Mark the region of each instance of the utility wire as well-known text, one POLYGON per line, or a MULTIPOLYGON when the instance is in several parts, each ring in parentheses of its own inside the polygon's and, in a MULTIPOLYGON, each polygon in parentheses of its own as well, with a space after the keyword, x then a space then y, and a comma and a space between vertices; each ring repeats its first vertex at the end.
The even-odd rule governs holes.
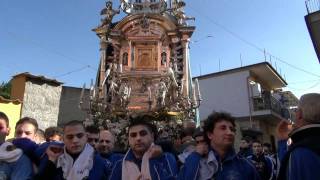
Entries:
MULTIPOLYGON (((52 53, 61 56, 70 61, 74 63, 83 65, 85 63, 80 62, 61 53, 56 51, 54 51, 50 49, 46 48, 40 44, 35 41, 24 37, 20 37, 18 36, 14 33, 8 31, 4 31, 12 37, 18 40, 22 40, 21 39, 29 43, 29 42, 37 47, 38 47, 50 53, 52 53)), ((71 74, 77 72, 81 71, 87 68, 92 70, 97 71, 97 69, 89 65, 86 65, 82 67, 65 73, 58 75, 54 76, 54 78, 56 78, 66 76, 71 74)))
POLYGON ((287 86, 290 88, 298 91, 304 91, 317 87, 319 84, 320 86, 320 79, 319 81, 312 85, 312 86, 302 89, 298 89, 291 86, 287 86))
POLYGON ((268 54, 272 57, 281 62, 293 68, 301 71, 306 73, 307 74, 320 78, 320 75, 314 73, 298 67, 287 62, 273 55, 268 52, 265 52, 268 54))
POLYGON ((70 71, 69 72, 54 76, 54 78, 62 77, 68 75, 69 75, 73 73, 81 71, 85 69, 90 68, 90 66, 88 65, 85 66, 80 68, 70 71))
POLYGON ((288 82, 288 84, 297 84, 308 83, 312 82, 319 81, 320 79, 315 79, 311 80, 300 81, 292 82, 288 82))
MULTIPOLYGON (((24 37, 22 37, 18 35, 15 33, 11 32, 7 30, 4 30, 8 35, 19 41, 22 40, 23 40, 29 44, 29 42, 35 46, 50 53, 55 54, 59 56, 63 57, 68 60, 74 63, 81 64, 79 65, 84 65, 85 63, 79 61, 69 57, 57 51, 51 50, 53 49, 46 48, 39 43, 31 39, 24 37)), ((85 65, 85 67, 91 69, 95 71, 97 71, 97 68, 95 68, 89 65, 85 65)), ((63 74, 68 75, 72 73, 73 71, 69 72, 63 74)), ((59 75, 55 77, 61 77, 61 75, 59 75)), ((16 69, 19 66, 15 66, 16 69)), ((6 10, 9 8, 5 8, 6 10)), ((80 71, 79 69, 78 71, 80 71)), ((75 72, 77 72, 76 70, 75 72)), ((82 68, 81 69, 82 71, 82 68)))
POLYGON ((276 56, 275 56, 269 52, 265 51, 265 49, 261 48, 255 44, 243 38, 237 34, 233 32, 224 26, 219 23, 215 22, 212 18, 201 12, 189 6, 188 6, 190 9, 199 14, 203 16, 207 19, 212 23, 218 27, 225 31, 237 39, 238 39, 243 42, 254 48, 263 53, 267 54, 272 57, 281 62, 295 69, 303 72, 310 75, 320 78, 320 75, 313 73, 296 66, 289 63, 283 60, 276 56))
POLYGON ((213 36, 209 34, 205 36, 196 40, 191 41, 191 43, 196 43, 205 39, 209 38, 213 38, 213 36))
MULTIPOLYGON (((44 47, 44 46, 37 42, 33 40, 29 39, 28 38, 19 36, 14 33, 8 31, 4 31, 12 37, 18 40, 18 41, 22 40, 26 42, 28 42, 28 44, 32 44, 37 47, 46 51, 50 53, 55 54, 59 56, 63 57, 68 60, 74 63, 84 65, 84 63, 80 62, 79 61, 69 57, 57 51, 50 49, 44 47)), ((97 71, 97 69, 90 66, 91 65, 85 65, 89 68, 95 71, 97 71)))

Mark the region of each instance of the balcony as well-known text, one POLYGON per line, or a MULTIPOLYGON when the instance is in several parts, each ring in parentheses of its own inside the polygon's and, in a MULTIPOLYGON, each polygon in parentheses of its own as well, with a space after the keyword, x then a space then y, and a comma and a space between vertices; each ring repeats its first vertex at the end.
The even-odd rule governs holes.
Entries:
POLYGON ((308 13, 305 17, 306 24, 312 41, 314 46, 314 48, 318 57, 319 63, 320 63, 320 21, 320 1, 318 0, 306 0, 306 5, 308 13))
POLYGON ((252 96, 253 107, 253 111, 259 111, 270 110, 270 111, 275 113, 286 119, 290 118, 290 115, 288 109, 283 106, 283 103, 278 100, 269 93, 266 93, 261 96, 253 97, 252 96))

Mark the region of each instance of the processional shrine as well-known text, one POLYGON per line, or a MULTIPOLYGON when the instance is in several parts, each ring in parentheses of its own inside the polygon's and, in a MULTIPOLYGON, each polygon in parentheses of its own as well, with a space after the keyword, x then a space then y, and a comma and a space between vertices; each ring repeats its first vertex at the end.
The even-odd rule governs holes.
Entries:
POLYGON ((88 112, 88 122, 93 122, 99 125, 106 126, 121 135, 126 126, 128 117, 135 114, 146 114, 154 116, 157 121, 161 124, 161 120, 168 124, 171 118, 170 126, 174 127, 176 123, 182 123, 195 120, 196 116, 196 109, 199 107, 201 99, 198 81, 192 82, 189 55, 189 41, 196 27, 188 25, 187 21, 195 19, 185 15, 184 10, 185 2, 181 0, 120 0, 120 8, 114 8, 111 1, 106 1, 106 7, 101 10, 101 24, 93 30, 100 39, 100 62, 95 83, 92 83, 90 90, 90 103, 89 107, 83 107, 84 98, 82 93, 79 107, 88 112), (127 15, 118 22, 113 22, 113 17, 122 11, 127 15))

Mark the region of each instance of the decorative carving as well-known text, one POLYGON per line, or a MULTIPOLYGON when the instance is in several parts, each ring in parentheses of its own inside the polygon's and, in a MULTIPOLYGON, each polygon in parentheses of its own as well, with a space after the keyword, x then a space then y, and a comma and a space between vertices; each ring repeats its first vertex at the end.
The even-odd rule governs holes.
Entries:
POLYGON ((150 21, 146 16, 145 14, 142 19, 141 19, 139 23, 143 31, 148 31, 149 30, 150 22, 150 21))
POLYGON ((161 14, 167 10, 167 4, 165 0, 135 0, 135 2, 129 3, 122 0, 121 0, 123 9, 124 12, 128 14, 147 13, 151 13, 149 12, 155 13, 159 13, 161 14), (132 7, 133 8, 128 8, 128 7, 132 7))
POLYGON ((117 93, 118 84, 116 83, 114 79, 111 78, 109 81, 109 87, 108 94, 111 99, 113 99, 117 93))
MULTIPOLYGON (((164 114, 174 114, 176 120, 189 120, 195 117, 194 111, 199 104, 194 97, 191 102, 189 96, 193 89, 189 85, 192 83, 188 73, 190 71, 189 66, 184 62, 189 62, 187 53, 184 43, 191 37, 194 27, 186 27, 186 21, 191 19, 184 14, 183 8, 186 4, 181 0, 120 0, 121 4, 119 8, 129 15, 123 19, 111 26, 112 18, 119 13, 119 9, 113 9, 110 0, 106 2, 106 6, 101 12, 102 18, 102 25, 94 29, 100 39, 101 44, 100 63, 101 63, 96 82, 99 83, 93 89, 90 100, 89 117, 98 125, 105 125, 110 127, 119 128, 115 135, 118 137, 117 142, 123 140, 125 136, 125 124, 128 116, 137 113, 148 113, 159 117, 164 114), (167 9, 167 2, 170 2, 171 9, 167 9), (169 13, 162 14, 165 10, 169 13), (124 68, 121 66, 130 66, 124 68)), ((162 120, 167 118, 158 118, 162 120)))
POLYGON ((122 56, 122 63, 124 66, 128 66, 128 53, 126 52, 124 52, 122 56))
POLYGON ((178 85, 176 79, 175 74, 172 68, 170 66, 168 69, 168 75, 174 87, 178 87, 178 85))
POLYGON ((146 79, 142 79, 141 82, 140 94, 141 93, 142 93, 146 92, 147 88, 148 83, 149 84, 147 80, 146 79))
POLYGON ((173 3, 173 7, 174 8, 170 9, 173 13, 176 18, 177 18, 178 22, 178 24, 183 25, 187 25, 186 21, 189 20, 195 20, 195 18, 193 17, 189 17, 185 15, 184 8, 186 4, 184 1, 180 0, 174 0, 173 3))
POLYGON ((154 70, 157 68, 157 64, 156 55, 157 57, 156 50, 156 46, 152 45, 138 45, 140 46, 136 46, 135 54, 136 60, 135 64, 135 68, 141 70, 154 70))
POLYGON ((106 3, 106 7, 102 10, 100 14, 104 16, 104 18, 102 20, 102 25, 100 26, 109 26, 112 21, 112 20, 115 15, 120 13, 120 10, 118 9, 116 10, 112 8, 112 3, 111 1, 107 1, 106 3))
POLYGON ((167 60, 167 56, 166 52, 162 52, 161 55, 161 65, 166 65, 167 60))
POLYGON ((168 89, 166 83, 165 84, 164 79, 161 79, 161 80, 158 85, 157 90, 156 96, 157 98, 157 105, 160 109, 161 108, 165 107, 165 101, 166 95, 168 91, 168 89))
POLYGON ((119 89, 120 103, 121 107, 125 109, 126 109, 129 102, 129 99, 131 91, 131 86, 130 88, 125 80, 122 84, 121 82, 121 85, 119 89))
POLYGON ((131 4, 129 3, 125 0, 120 0, 121 7, 123 11, 124 12, 128 14, 130 13, 130 10, 131 4))

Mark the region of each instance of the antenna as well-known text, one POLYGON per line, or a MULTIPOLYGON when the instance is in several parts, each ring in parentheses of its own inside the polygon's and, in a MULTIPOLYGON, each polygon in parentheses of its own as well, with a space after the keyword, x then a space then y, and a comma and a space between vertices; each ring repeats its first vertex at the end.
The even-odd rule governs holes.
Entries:
POLYGON ((269 56, 269 60, 271 65, 272 65, 272 58, 270 54, 269 56))
POLYGON ((307 10, 307 13, 310 14, 310 11, 309 10, 307 1, 305 1, 305 5, 307 10))
POLYGON ((240 55, 240 60, 241 68, 243 66, 241 52, 240 55))

